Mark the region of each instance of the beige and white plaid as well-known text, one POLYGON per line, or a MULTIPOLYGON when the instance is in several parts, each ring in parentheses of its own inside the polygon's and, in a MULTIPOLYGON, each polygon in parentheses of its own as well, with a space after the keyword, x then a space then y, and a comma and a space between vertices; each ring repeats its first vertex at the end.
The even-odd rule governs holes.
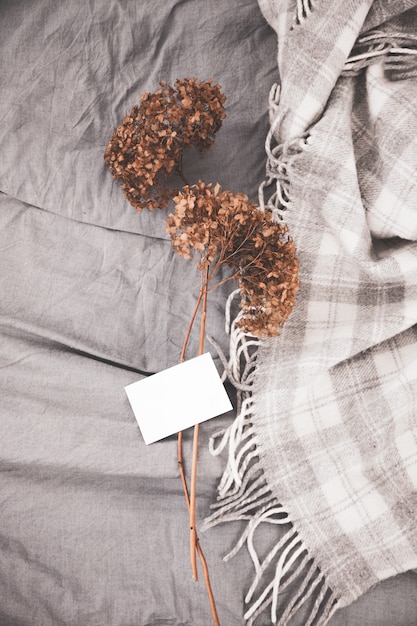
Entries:
POLYGON ((308 623, 326 624, 335 609, 350 603, 378 581, 417 567, 417 30, 417 1, 329 0, 259 0, 264 15, 278 33, 280 88, 271 92, 271 135, 268 141, 267 184, 274 189, 268 207, 287 222, 299 253, 301 287, 297 306, 279 337, 259 343, 252 393, 230 433, 232 455, 221 488, 223 506, 215 519, 246 518, 251 526, 246 537, 251 543, 252 533, 261 521, 292 524, 286 541, 271 550, 268 563, 261 562, 251 549, 257 575, 247 615, 250 624, 263 609, 272 605, 271 622, 285 625, 307 597, 317 598, 308 623), (298 566, 298 576, 311 576, 289 608, 278 609, 278 589, 298 566), (261 581, 275 561, 274 581, 263 590, 261 581), (314 579, 310 557, 321 576, 315 591, 310 589, 314 579))

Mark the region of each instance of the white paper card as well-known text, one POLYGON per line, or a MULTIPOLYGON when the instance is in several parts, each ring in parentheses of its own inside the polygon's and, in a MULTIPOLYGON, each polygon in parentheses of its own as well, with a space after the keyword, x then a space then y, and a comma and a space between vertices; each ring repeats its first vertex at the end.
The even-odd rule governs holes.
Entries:
POLYGON ((124 387, 146 444, 152 443, 202 422, 227 412, 233 408, 210 353, 206 353, 124 387))

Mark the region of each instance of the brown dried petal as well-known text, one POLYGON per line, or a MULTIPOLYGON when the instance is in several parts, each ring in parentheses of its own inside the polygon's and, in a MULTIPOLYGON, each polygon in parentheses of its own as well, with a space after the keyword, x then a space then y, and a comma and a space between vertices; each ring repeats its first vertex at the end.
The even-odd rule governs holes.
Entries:
POLYGON ((105 151, 104 159, 113 175, 121 184, 125 196, 138 211, 144 208, 166 207, 170 198, 177 193, 177 189, 166 189, 165 182, 180 166, 183 152, 186 147, 193 145, 200 151, 206 150, 213 144, 215 134, 219 129, 225 116, 224 107, 225 98, 218 85, 213 85, 210 80, 198 83, 195 78, 176 80, 173 87, 164 82, 160 84, 161 88, 152 93, 142 94, 139 105, 134 106, 114 132, 105 151))

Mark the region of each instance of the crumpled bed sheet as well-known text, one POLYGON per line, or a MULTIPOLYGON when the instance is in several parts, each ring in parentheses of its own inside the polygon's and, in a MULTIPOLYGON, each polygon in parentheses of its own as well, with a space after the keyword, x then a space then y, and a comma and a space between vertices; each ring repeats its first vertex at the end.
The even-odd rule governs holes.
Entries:
MULTIPOLYGON (((257 187, 263 176, 268 90, 277 79, 275 34, 264 21, 255 0, 201 3, 194 0, 119 1, 75 0, 65 4, 44 0, 3 0, 0 5, 0 476, 0 625, 5 626, 206 626, 212 622, 203 582, 193 583, 189 564, 187 512, 177 469, 175 436, 145 447, 124 391, 125 385, 176 363, 198 288, 194 265, 175 256, 164 232, 164 212, 135 214, 103 164, 103 150, 115 126, 145 90, 154 90, 161 80, 194 75, 221 83, 227 96, 227 118, 211 152, 203 156, 189 155, 184 162, 191 181, 200 177, 256 198, 257 187)), ((252 576, 250 559, 243 550, 228 563, 222 560, 243 531, 240 524, 227 524, 201 534, 222 626, 242 626, 245 594, 252 576)), ((410 626, 417 621, 416 575, 408 574, 386 582, 334 617, 331 626, 410 626)), ((207 516, 225 460, 208 454, 208 437, 232 421, 232 413, 203 424, 199 457, 198 520, 207 516)), ((227 352, 223 310, 231 285, 210 293, 208 331, 227 352)), ((185 456, 190 459, 191 434, 185 433, 185 456)), ((189 352, 194 356, 198 339, 193 335, 189 352)))

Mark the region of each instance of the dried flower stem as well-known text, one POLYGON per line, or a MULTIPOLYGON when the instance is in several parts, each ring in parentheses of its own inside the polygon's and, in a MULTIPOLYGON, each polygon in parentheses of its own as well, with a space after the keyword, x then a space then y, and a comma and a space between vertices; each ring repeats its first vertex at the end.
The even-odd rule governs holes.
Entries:
POLYGON ((203 291, 201 288, 200 290, 190 322, 187 330, 182 349, 180 357, 180 361, 181 363, 185 361, 185 357, 186 351, 191 333, 203 296, 203 291))
POLYGON ((188 487, 185 475, 183 461, 183 431, 179 431, 177 434, 177 459, 179 470, 180 475, 187 504, 188 510, 190 502, 188 487))
MULTIPOLYGON (((182 431, 178 433, 178 464, 189 511, 190 543, 190 553, 191 567, 194 580, 198 581, 198 574, 196 558, 198 542, 198 537, 196 529, 196 494, 197 472, 198 443, 199 435, 199 423, 194 426, 192 457, 191 484, 191 495, 189 494, 183 466, 183 449, 182 445, 183 435, 182 431)), ((209 266, 207 266, 204 275, 200 271, 200 290, 186 334, 180 358, 180 362, 184 362, 185 358, 186 350, 194 323, 202 301, 203 301, 201 319, 198 355, 202 355, 204 350, 207 307, 207 300, 209 276, 209 266)), ((187 186, 188 182, 183 173, 181 168, 178 168, 178 174, 187 186)))
MULTIPOLYGON (((218 615, 210 580, 207 562, 197 536, 197 540, 196 549, 202 566, 205 582, 207 592, 211 610, 214 626, 220 626, 218 615)), ((182 430, 178 434, 178 459, 179 469, 182 481, 185 497, 188 509, 190 512, 190 499, 187 482, 185 476, 183 465, 182 441, 183 435, 182 430)))
MULTIPOLYGON (((190 509, 190 550, 191 562, 194 579, 198 579, 196 560, 197 534, 196 531, 196 494, 197 472, 198 443, 199 435, 199 423, 194 426, 193 448, 191 478, 190 509)), ((202 297, 202 309, 200 329, 200 337, 198 354, 202 355, 204 351, 205 335, 207 308, 208 283, 209 279, 209 266, 207 265, 205 269, 204 276, 200 290, 202 297)))
MULTIPOLYGON (((199 541, 196 526, 196 494, 199 424, 194 427, 192 459, 191 480, 191 486, 189 491, 184 469, 183 458, 183 433, 181 430, 177 436, 177 458, 179 470, 189 514, 190 536, 190 552, 191 566, 194 579, 198 581, 198 575, 196 557, 197 553, 203 569, 204 578, 212 615, 214 626, 220 626, 214 597, 211 585, 207 563, 199 541)), ((207 304, 209 276, 209 266, 206 266, 204 273, 200 272, 201 280, 200 289, 183 344, 180 360, 182 363, 185 359, 186 350, 193 327, 200 307, 202 307, 200 327, 199 347, 198 354, 203 354, 204 349, 207 308, 207 304)))
POLYGON ((196 550, 198 538, 196 528, 196 487, 197 465, 199 430, 199 423, 194 426, 192 457, 191 482, 189 518, 190 530, 190 552, 191 566, 194 579, 196 581, 198 580, 198 576, 196 558, 196 550))
MULTIPOLYGON (((196 493, 197 471, 198 442, 199 436, 199 424, 194 425, 192 456, 191 485, 191 495, 189 495, 183 465, 183 449, 182 445, 183 435, 182 431, 178 433, 178 464, 189 511, 190 541, 190 551, 191 567, 194 580, 198 581, 198 575, 196 557, 198 541, 198 537, 196 529, 196 493)), ((185 358, 186 350, 194 323, 202 301, 203 301, 200 328, 199 346, 198 355, 202 355, 204 350, 207 307, 207 300, 209 276, 209 266, 207 266, 204 273, 200 270, 200 289, 191 319, 187 330, 180 357, 180 362, 184 362, 185 358)), ((186 185, 189 184, 182 171, 181 167, 178 167, 178 174, 186 185)))
POLYGON ((211 586, 208 567, 198 539, 197 540, 197 552, 198 552, 202 567, 206 586, 213 620, 214 626, 220 626, 220 624, 218 616, 213 592, 211 586))

